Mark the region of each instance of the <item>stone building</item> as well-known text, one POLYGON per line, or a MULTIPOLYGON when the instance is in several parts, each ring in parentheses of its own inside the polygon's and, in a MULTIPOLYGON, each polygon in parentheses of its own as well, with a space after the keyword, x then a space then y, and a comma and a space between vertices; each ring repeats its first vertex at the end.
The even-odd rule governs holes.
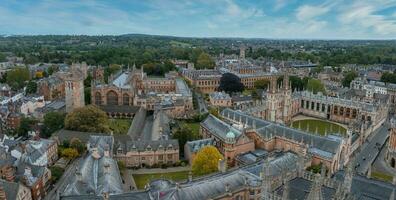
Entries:
POLYGON ((221 114, 224 120, 229 123, 238 130, 244 130, 244 133, 249 139, 254 141, 255 148, 263 149, 270 152, 275 150, 290 151, 308 156, 311 165, 317 165, 321 163, 327 167, 332 174, 342 168, 349 159, 351 139, 352 137, 352 133, 348 133, 348 138, 343 138, 334 135, 322 136, 315 135, 291 128, 287 127, 283 125, 270 122, 254 117, 245 114, 240 112, 229 109, 224 109, 221 114))
POLYGON ((205 120, 201 122, 200 131, 200 135, 204 138, 213 138, 213 144, 226 159, 229 165, 235 165, 235 157, 240 154, 254 150, 254 142, 244 134, 243 130, 238 130, 237 128, 233 127, 212 115, 210 114, 205 120))
POLYGON ((60 191, 60 199, 72 199, 78 197, 81 199, 87 199, 88 196, 93 195, 95 198, 99 196, 107 197, 111 195, 120 194, 123 192, 122 181, 117 163, 112 157, 112 155, 114 140, 112 136, 90 136, 89 141, 87 144, 88 153, 80 163, 76 171, 69 180, 64 191, 60 191))
POLYGON ((32 200, 32 197, 30 189, 25 186, 21 183, 11 182, 4 180, 0 179, 0 199, 3 200, 32 200))
POLYGON ((52 75, 52 76, 38 80, 37 83, 37 91, 39 95, 43 95, 45 100, 47 101, 51 101, 55 99, 62 98, 64 98, 65 94, 65 82, 56 74, 52 75))
POLYGON ((389 131, 389 137, 387 149, 386 158, 387 161, 392 168, 396 168, 396 120, 393 118, 391 121, 391 127, 389 131))
POLYGON ((190 165, 192 165, 192 163, 198 151, 202 149, 204 147, 210 145, 214 145, 214 139, 212 138, 206 138, 208 139, 204 139, 192 141, 187 141, 184 148, 184 156, 185 160, 188 160, 190 165))
POLYGON ((87 76, 87 68, 86 64, 82 63, 84 64, 72 64, 71 68, 69 72, 63 75, 63 77, 62 77, 65 82, 65 94, 66 112, 70 112, 77 108, 83 107, 85 105, 84 94, 84 81, 87 76))
POLYGON ((109 113, 112 110, 119 108, 124 108, 125 111, 130 110, 126 108, 133 106, 142 107, 148 110, 153 110, 161 108, 165 110, 171 116, 175 118, 184 118, 191 114, 193 109, 192 100, 192 94, 186 83, 181 79, 176 77, 156 78, 147 77, 147 74, 134 66, 133 69, 124 72, 120 72, 114 76, 109 77, 109 84, 104 84, 103 82, 93 81, 91 93, 92 103, 101 107, 109 113))
POLYGON ((228 94, 224 92, 214 92, 209 95, 210 104, 213 106, 222 107, 231 107, 232 105, 232 100, 229 94, 228 94))

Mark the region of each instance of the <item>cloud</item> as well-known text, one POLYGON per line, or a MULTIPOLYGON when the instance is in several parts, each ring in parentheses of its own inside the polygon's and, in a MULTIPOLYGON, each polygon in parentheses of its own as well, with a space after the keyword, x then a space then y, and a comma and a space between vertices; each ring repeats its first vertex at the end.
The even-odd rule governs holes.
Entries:
MULTIPOLYGON (((381 35, 385 35, 396 34, 396 21, 384 15, 378 14, 382 10, 388 7, 381 5, 376 5, 363 2, 364 3, 358 2, 352 5, 349 9, 345 9, 339 16, 338 19, 342 24, 347 25, 351 25, 358 26, 359 29, 363 29, 369 32, 374 32, 381 35)), ((389 5, 388 3, 384 5, 389 5)))
POLYGON ((274 10, 277 11, 283 8, 287 5, 287 0, 275 0, 274 10))
POLYGON ((301 21, 303 21, 313 19, 319 16, 321 16, 329 12, 330 8, 331 7, 321 6, 304 5, 297 8, 296 15, 297 19, 301 21))

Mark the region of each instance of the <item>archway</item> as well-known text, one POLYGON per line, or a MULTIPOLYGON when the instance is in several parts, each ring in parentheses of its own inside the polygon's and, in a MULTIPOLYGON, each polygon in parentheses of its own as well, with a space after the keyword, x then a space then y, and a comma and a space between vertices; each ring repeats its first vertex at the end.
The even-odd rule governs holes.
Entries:
POLYGON ((118 105, 118 97, 117 93, 113 91, 109 91, 107 94, 107 105, 118 105))

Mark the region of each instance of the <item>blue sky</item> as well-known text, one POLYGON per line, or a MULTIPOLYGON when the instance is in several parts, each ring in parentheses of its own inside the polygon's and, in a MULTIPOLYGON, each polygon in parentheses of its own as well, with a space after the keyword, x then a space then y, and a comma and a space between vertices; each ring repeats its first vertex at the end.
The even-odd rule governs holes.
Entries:
POLYGON ((0 0, 0 34, 76 34, 99 35, 137 33, 164 35, 202 37, 243 37, 268 38, 354 39, 396 39, 396 0, 327 0, 323 1, 315 0, 242 0, 110 0, 104 1, 83 0, 79 1, 71 0, 0 0))

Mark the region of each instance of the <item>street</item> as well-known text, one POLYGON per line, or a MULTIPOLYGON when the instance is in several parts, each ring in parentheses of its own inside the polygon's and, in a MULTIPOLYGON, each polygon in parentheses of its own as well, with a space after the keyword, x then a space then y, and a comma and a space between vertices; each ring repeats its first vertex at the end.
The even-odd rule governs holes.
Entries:
POLYGON ((200 93, 196 93, 196 98, 198 105, 199 112, 200 114, 204 114, 208 112, 208 111, 205 101, 200 93))
POLYGON ((371 164, 372 164, 379 153, 387 138, 388 134, 388 129, 390 126, 388 122, 385 122, 384 124, 373 133, 371 135, 368 140, 368 142, 366 141, 362 146, 360 150, 355 157, 355 166, 358 166, 355 171, 359 174, 366 175, 367 172, 371 164))

